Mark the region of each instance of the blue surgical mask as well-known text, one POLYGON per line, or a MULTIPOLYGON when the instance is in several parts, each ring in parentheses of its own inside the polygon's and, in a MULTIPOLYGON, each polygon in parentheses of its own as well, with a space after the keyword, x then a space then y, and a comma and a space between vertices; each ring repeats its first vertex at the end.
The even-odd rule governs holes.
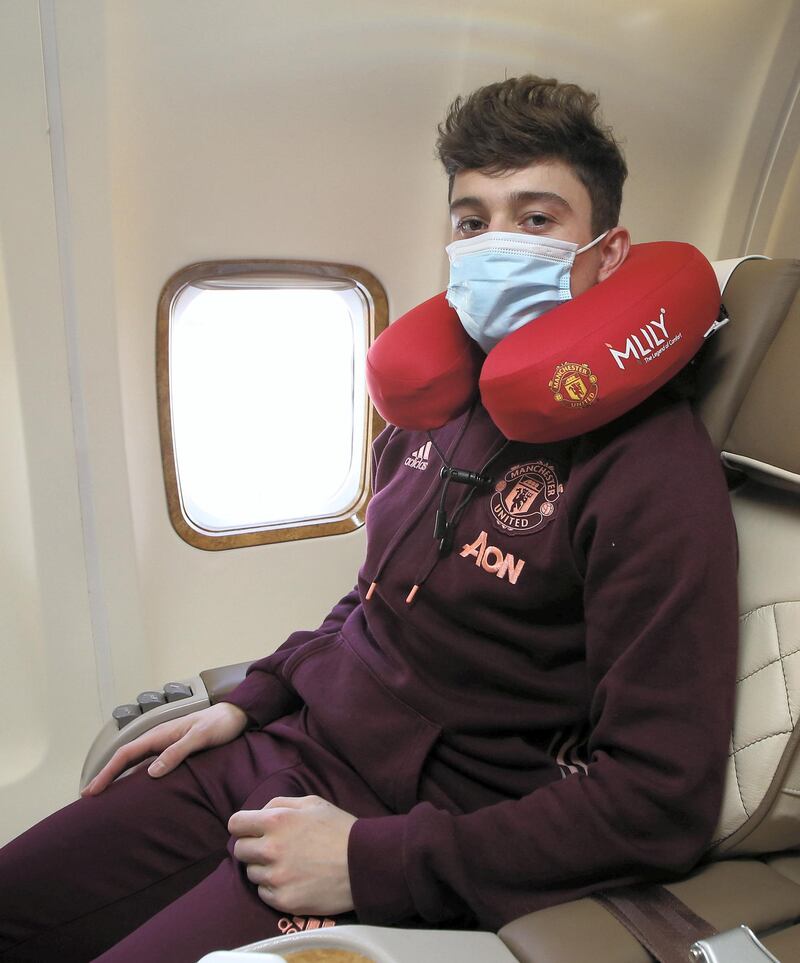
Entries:
POLYGON ((487 354, 504 337, 562 303, 571 299, 570 274, 575 257, 592 247, 606 236, 607 231, 580 249, 575 243, 548 237, 506 232, 490 232, 451 243, 446 249, 450 262, 450 281, 446 299, 456 311, 466 332, 487 354))

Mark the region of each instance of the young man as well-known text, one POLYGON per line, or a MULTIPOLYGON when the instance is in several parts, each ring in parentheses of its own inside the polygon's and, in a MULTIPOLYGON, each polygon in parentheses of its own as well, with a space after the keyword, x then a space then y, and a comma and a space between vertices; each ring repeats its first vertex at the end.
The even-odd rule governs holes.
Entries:
MULTIPOLYGON (((225 703, 159 727, 119 751, 77 802, 33 829, 0 853, 0 960, 83 959, 105 950, 104 963, 150 958, 193 961, 209 949, 235 946, 305 924, 293 916, 313 914, 312 927, 345 919, 388 924, 410 921, 496 928, 521 914, 608 886, 687 870, 704 851, 716 821, 732 717, 737 626, 734 530, 719 462, 689 405, 660 393, 613 423, 576 439, 541 446, 507 442, 479 405, 429 435, 389 428, 377 441, 367 554, 355 590, 340 601, 317 631, 294 633, 278 651, 257 663, 225 703), (432 532, 443 462, 491 474, 493 485, 465 502, 453 491, 447 504, 454 527, 453 551, 442 554, 432 532), (154 753, 159 758, 122 781, 112 782, 125 768, 154 753), (430 440, 428 459, 407 463, 430 440)), ((576 87, 528 76, 491 85, 454 104, 440 130, 439 151, 449 176, 454 242, 500 231, 572 244, 578 250, 568 279, 573 298, 611 276, 627 257, 629 233, 617 224, 626 167, 612 136, 597 125, 595 98, 576 87)), ((479 309, 461 302, 455 277, 451 296, 468 332, 487 350, 535 312, 518 304, 538 276, 534 265, 514 284, 499 283, 488 266, 490 296, 479 309)))

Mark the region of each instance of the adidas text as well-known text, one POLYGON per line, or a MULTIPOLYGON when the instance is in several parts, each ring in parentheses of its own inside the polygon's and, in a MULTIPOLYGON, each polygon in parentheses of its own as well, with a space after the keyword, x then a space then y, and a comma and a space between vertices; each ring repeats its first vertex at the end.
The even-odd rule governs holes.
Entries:
POLYGON ((431 442, 429 441, 418 449, 412 452, 410 456, 405 459, 404 464, 408 467, 422 471, 427 470, 431 447, 431 442))

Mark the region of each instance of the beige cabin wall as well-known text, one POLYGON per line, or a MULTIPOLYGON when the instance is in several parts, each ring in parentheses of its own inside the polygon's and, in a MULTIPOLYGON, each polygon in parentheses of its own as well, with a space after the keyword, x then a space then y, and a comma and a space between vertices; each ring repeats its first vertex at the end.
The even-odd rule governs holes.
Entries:
MULTIPOLYGON (((437 286, 439 236, 430 237, 429 216, 439 178, 419 179, 419 166, 404 163, 409 156, 429 157, 433 109, 420 101, 443 82, 430 67, 414 67, 412 34, 388 40, 392 31, 372 3, 333 9, 328 3, 305 4, 303 19, 255 2, 226 7, 205 3, 195 5, 146 3, 106 9, 108 109, 107 160, 111 181, 115 271, 126 445, 128 449, 136 551, 153 679, 150 684, 212 664, 255 657, 276 647, 293 628, 317 625, 332 602, 351 589, 363 549, 363 533, 221 553, 200 552, 180 540, 167 521, 157 434, 153 358, 153 312, 161 285, 176 268, 196 260, 238 257, 313 258, 361 264, 388 284, 391 304, 414 302, 414 292, 437 286), (379 79, 388 56, 409 80, 392 92, 379 79), (404 203, 388 210, 379 203, 388 182, 404 203), (431 118, 414 129, 421 107, 431 118)), ((75 61, 80 64, 80 33, 74 29, 75 61)))
POLYGON ((46 751, 47 737, 45 714, 46 676, 47 671, 41 620, 39 586, 34 541, 33 517, 21 402, 12 327, 6 292, 4 264, 0 249, 0 411, 4 412, 0 424, 0 462, 4 467, 0 498, 0 524, 4 536, 0 545, 0 583, 4 587, 0 597, 0 663, 3 667, 3 698, 0 702, 0 786, 18 783, 39 766, 46 751))
POLYGON ((765 249, 765 253, 773 257, 789 257, 800 258, 800 154, 796 154, 783 191, 765 249))
POLYGON ((258 0, 40 0, 8 0, 0 5, 0 103, 7 138, 0 187, 0 240, 6 295, 0 326, 0 352, 9 371, 0 416, 0 454, 14 466, 2 509, 9 522, 0 562, 19 591, 1 610, 17 683, 10 719, 31 771, 0 779, 0 838, 74 796, 82 756, 104 713, 142 690, 208 666, 262 655, 297 627, 313 626, 353 583, 364 546, 364 533, 213 553, 186 546, 169 525, 160 461, 155 394, 155 311, 160 288, 175 270, 196 260, 245 257, 313 258, 361 264, 384 282, 393 318, 446 285, 446 183, 432 152, 436 125, 453 95, 525 70, 572 80, 599 91, 606 119, 622 138, 631 171, 622 218, 639 241, 670 238, 692 241, 710 257, 739 254, 757 221, 771 250, 797 249, 798 164, 787 163, 794 135, 788 104, 800 56, 797 0, 660 1, 643 7, 616 0, 600 5, 577 0, 548 5, 515 0, 397 4, 391 0, 303 0, 292 6, 258 0), (766 183, 777 200, 773 219, 755 203, 766 183))
POLYGON ((743 254, 769 253, 769 238, 776 220, 784 216, 792 194, 786 191, 800 143, 800 54, 800 4, 795 1, 775 5, 771 26, 774 42, 758 83, 750 90, 751 101, 737 129, 740 143, 731 155, 736 162, 736 174, 728 191, 727 206, 720 237, 719 257, 733 257, 743 254))
POLYGON ((96 661, 89 607, 76 452, 42 64, 40 27, 35 4, 11 1, 0 6, 0 111, 4 132, 0 184, 0 350, 3 368, 0 442, 3 467, 2 532, 0 543, 3 691, 0 721, 0 842, 74 797, 84 749, 101 719, 96 661))

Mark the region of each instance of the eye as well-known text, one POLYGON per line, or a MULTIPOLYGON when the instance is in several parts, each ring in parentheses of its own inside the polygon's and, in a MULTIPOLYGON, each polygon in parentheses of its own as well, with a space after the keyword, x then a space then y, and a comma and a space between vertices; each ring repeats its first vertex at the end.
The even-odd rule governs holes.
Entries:
POLYGON ((555 222, 553 218, 541 212, 526 214, 522 220, 522 225, 526 230, 539 231, 547 227, 555 222))
POLYGON ((487 226, 485 222, 480 218, 476 216, 466 216, 457 221, 455 227, 456 232, 461 235, 466 235, 475 234, 485 230, 487 226))

